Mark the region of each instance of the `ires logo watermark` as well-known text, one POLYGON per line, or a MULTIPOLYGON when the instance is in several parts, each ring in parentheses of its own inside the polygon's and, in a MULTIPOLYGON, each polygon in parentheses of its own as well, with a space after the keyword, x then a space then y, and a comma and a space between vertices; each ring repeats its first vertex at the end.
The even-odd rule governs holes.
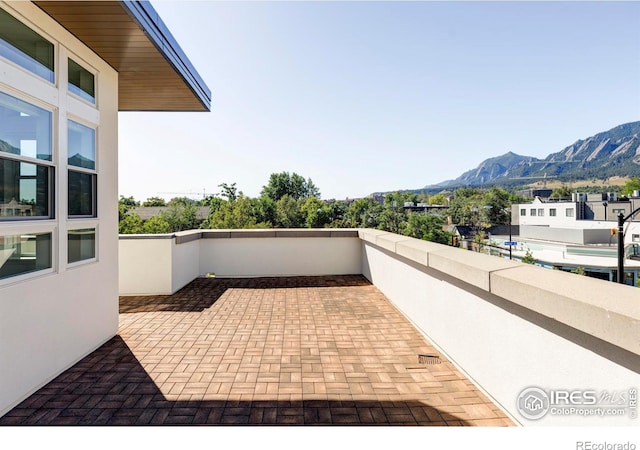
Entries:
POLYGON ((551 389, 545 390, 539 387, 528 387, 521 392, 517 399, 517 408, 522 416, 531 420, 539 420, 547 415, 566 416, 572 415, 585 416, 621 416, 628 415, 633 419, 637 418, 637 388, 632 388, 622 391, 610 391, 551 389))

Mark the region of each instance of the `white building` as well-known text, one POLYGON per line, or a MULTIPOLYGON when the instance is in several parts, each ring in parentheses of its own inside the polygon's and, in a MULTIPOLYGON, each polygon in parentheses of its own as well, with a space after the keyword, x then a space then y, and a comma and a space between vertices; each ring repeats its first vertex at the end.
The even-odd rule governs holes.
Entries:
POLYGON ((208 111, 211 105, 209 90, 148 2, 34 1, 0 2, 0 204, 13 206, 0 216, 0 415, 115 335, 118 327, 118 150, 118 111, 208 111))
MULTIPOLYGON (((532 203, 515 205, 513 209, 514 217, 513 223, 519 225, 519 233, 521 238, 526 238, 583 245, 596 244, 609 244, 612 239, 612 230, 617 228, 617 214, 622 213, 627 216, 634 206, 634 202, 609 202, 603 209, 602 202, 596 202, 602 211, 597 211, 592 203, 583 200, 571 201, 545 202, 536 197, 532 203), (604 220, 605 209, 608 220, 604 220)), ((640 242, 640 222, 628 221, 625 225, 625 246, 634 243, 640 242)), ((613 237, 614 244, 617 238, 613 237)))

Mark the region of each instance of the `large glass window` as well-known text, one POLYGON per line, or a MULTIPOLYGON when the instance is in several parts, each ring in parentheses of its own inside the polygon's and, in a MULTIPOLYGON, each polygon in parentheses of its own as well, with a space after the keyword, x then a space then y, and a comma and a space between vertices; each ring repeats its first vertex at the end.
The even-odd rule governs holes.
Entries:
POLYGON ((95 228, 86 228, 84 229, 69 230, 68 235, 68 263, 72 263, 95 258, 96 252, 96 232, 95 228))
POLYGON ((40 270, 47 269, 52 267, 52 233, 42 233, 40 234, 31 234, 4 236, 0 236, 0 279, 15 276, 40 270))
POLYGON ((68 165, 89 169, 95 169, 95 130, 70 120, 68 123, 68 165))
POLYGON ((53 170, 51 167, 8 159, 0 158, 0 220, 11 220, 28 217, 35 218, 48 218, 53 216, 50 198, 52 190, 52 174, 53 170))
POLYGON ((13 220, 26 217, 37 218, 48 218, 53 217, 52 199, 53 189, 52 142, 52 113, 6 94, 0 92, 0 220, 13 220))
POLYGON ((95 158, 95 130, 69 119, 68 124, 68 164, 70 168, 68 175, 68 217, 96 217, 97 213, 96 206, 96 192, 97 180, 95 158))
POLYGON ((52 113, 48 111, 6 94, 0 92, 0 152, 48 161, 52 161, 52 113))
POLYGON ((95 86, 94 75, 71 59, 68 59, 68 75, 69 83, 68 87, 70 92, 92 103, 95 103, 95 86))
POLYGON ((36 74, 48 81, 54 82, 54 48, 53 44, 0 8, 0 56, 5 58, 36 74))
POLYGON ((71 217, 96 217, 97 213, 96 204, 96 191, 97 177, 93 174, 80 172, 69 170, 68 177, 68 215, 71 217))

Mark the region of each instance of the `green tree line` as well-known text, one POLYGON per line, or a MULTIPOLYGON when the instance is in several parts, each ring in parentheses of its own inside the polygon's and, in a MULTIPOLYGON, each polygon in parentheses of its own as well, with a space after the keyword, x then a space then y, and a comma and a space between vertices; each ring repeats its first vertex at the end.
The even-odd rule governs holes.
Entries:
POLYGON ((505 190, 498 188, 483 190, 472 188, 457 189, 452 196, 442 193, 429 196, 405 191, 386 194, 382 203, 370 198, 362 198, 351 201, 332 200, 323 201, 319 190, 310 178, 305 178, 295 173, 273 173, 257 198, 248 197, 238 190, 236 183, 219 185, 220 193, 198 201, 185 198, 175 198, 166 203, 162 198, 152 197, 141 203, 130 197, 120 197, 120 220, 119 233, 124 234, 153 233, 167 233, 191 229, 309 228, 374 228, 435 242, 447 244, 452 242, 452 234, 444 227, 450 222, 455 224, 474 225, 508 223, 510 203, 520 200, 505 190), (145 221, 131 209, 140 206, 167 206, 166 210, 145 221), (404 207, 407 202, 450 206, 445 212, 412 211, 404 207), (198 206, 209 206, 208 217, 198 218, 198 206))

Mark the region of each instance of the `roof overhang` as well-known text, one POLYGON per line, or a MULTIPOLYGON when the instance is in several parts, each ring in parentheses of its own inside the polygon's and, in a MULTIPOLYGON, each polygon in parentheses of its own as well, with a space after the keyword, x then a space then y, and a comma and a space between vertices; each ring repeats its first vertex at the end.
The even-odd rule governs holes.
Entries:
POLYGON ((119 75, 119 111, 210 111, 211 92, 149 2, 136 0, 122 1, 95 1, 77 0, 65 1, 35 0, 34 3, 75 36, 116 70, 119 75))

